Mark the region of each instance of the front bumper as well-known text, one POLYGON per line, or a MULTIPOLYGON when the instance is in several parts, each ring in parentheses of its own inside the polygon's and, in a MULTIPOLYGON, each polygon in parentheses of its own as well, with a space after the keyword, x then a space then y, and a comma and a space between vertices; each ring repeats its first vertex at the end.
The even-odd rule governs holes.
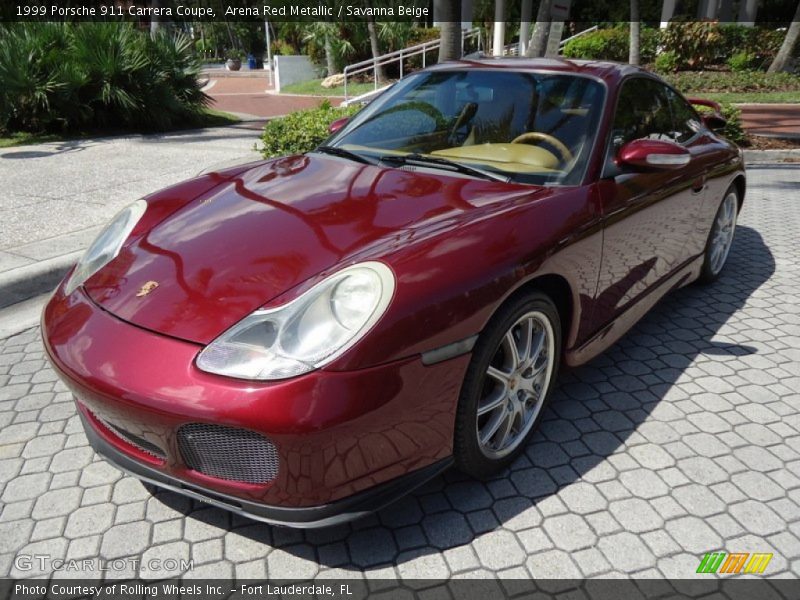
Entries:
POLYGON ((177 479, 130 457, 106 441, 89 422, 85 414, 80 412, 86 434, 92 448, 107 461, 119 469, 141 480, 244 516, 271 524, 300 528, 315 528, 335 525, 365 516, 380 509, 410 492, 450 467, 453 462, 452 458, 445 458, 412 472, 348 497, 323 505, 297 508, 266 505, 219 493, 214 493, 206 488, 177 479))
POLYGON ((123 470, 152 483, 263 521, 302 527, 317 527, 357 517, 380 507, 445 469, 451 463, 453 426, 458 393, 469 358, 468 354, 426 367, 418 356, 371 368, 349 372, 318 371, 286 381, 265 383, 238 381, 201 372, 193 365, 200 346, 147 331, 122 321, 96 306, 80 289, 67 297, 59 289, 46 307, 43 319, 43 339, 52 364, 76 397, 89 441, 99 454, 123 470), (275 443, 279 464, 277 478, 262 485, 207 476, 188 467, 175 440, 178 428, 189 423, 206 423, 255 431, 275 443), (105 425, 109 422, 164 450, 162 460, 155 460, 116 438, 105 425))

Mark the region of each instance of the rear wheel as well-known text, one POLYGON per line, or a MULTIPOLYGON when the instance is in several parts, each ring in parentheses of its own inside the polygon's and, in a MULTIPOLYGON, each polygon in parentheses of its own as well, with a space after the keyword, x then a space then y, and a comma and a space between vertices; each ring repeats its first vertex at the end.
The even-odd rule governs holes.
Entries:
POLYGON ((558 312, 550 297, 540 293, 532 293, 503 307, 479 338, 461 392, 456 419, 454 450, 456 465, 465 473, 478 477, 485 477, 503 468, 521 452, 538 424, 556 379, 561 347, 561 328, 558 312))
POLYGON ((731 187, 727 192, 718 209, 706 244, 704 261, 698 281, 702 283, 710 283, 717 279, 725 264, 733 242, 739 203, 738 194, 735 188, 731 187))

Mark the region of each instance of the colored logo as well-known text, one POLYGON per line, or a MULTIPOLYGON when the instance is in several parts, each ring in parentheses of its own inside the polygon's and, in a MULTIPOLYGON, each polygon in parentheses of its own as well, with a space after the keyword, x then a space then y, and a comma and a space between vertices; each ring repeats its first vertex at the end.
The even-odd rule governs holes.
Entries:
POLYGON ((139 290, 136 294, 136 297, 142 297, 147 295, 158 287, 158 282, 150 280, 146 282, 139 290))
POLYGON ((773 553, 731 553, 719 552, 717 553, 706 553, 702 559, 696 571, 698 573, 716 573, 731 574, 748 573, 759 574, 764 572, 773 556, 773 553))

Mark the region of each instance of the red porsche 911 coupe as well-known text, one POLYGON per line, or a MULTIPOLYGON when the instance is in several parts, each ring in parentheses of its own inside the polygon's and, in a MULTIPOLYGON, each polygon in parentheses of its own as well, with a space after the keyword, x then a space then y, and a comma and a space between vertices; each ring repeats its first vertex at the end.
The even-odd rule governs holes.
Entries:
POLYGON ((43 336, 51 362, 74 394, 91 445, 108 461, 142 480, 266 522, 302 527, 325 526, 374 511, 452 465, 475 477, 488 476, 517 457, 539 422, 561 365, 581 365, 614 343, 666 293, 694 281, 714 281, 725 264, 746 187, 741 151, 713 131, 725 122, 714 112, 701 116, 681 94, 653 74, 622 64, 561 60, 488 59, 444 64, 407 76, 350 119, 332 124, 333 136, 313 151, 206 174, 138 200, 114 218, 55 292, 43 315, 43 336))

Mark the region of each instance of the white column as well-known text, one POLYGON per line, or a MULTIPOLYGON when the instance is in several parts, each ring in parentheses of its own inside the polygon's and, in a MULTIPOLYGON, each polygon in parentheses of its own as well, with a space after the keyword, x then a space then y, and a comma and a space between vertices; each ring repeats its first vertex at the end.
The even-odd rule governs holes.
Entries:
POLYGON ((495 16, 494 29, 493 46, 492 50, 495 57, 502 56, 503 54, 505 34, 505 0, 495 0, 495 16))
POLYGON ((740 0, 739 7, 738 23, 743 26, 752 27, 754 26, 758 10, 758 0, 740 0))
POLYGON ((675 10, 676 6, 676 0, 663 0, 661 18, 660 28, 663 29, 667 27, 669 22, 674 15, 675 10))

